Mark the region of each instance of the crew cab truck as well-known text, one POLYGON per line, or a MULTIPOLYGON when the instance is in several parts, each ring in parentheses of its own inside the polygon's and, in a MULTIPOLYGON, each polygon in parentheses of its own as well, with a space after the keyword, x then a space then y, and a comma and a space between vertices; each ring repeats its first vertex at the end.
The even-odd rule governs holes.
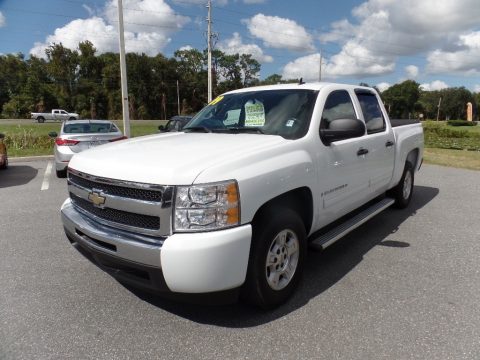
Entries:
POLYGON ((55 120, 60 121, 71 120, 75 120, 79 118, 79 115, 76 113, 70 113, 64 110, 60 109, 54 109, 49 113, 31 113, 31 118, 35 120, 39 123, 43 123, 47 120, 55 120))
POLYGON ((218 97, 197 114, 183 130, 132 139, 76 154, 69 163, 68 178, 69 197, 60 208, 67 238, 79 251, 121 282, 152 291, 192 295, 217 293, 235 295, 263 308, 275 307, 287 300, 300 281, 308 247, 325 248, 381 211, 393 205, 402 209, 409 204, 413 192, 414 176, 421 166, 423 153, 423 132, 421 124, 401 120, 392 125, 377 92, 369 87, 328 83, 306 83, 248 88, 229 92, 218 97))

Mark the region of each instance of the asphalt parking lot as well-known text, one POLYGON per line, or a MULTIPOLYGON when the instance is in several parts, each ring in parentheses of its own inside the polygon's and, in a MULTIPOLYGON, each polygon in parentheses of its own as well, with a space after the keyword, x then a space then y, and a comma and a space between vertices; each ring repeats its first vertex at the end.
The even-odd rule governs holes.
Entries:
POLYGON ((126 288, 94 266, 70 246, 63 233, 59 212, 60 205, 66 197, 66 180, 55 178, 51 160, 12 163, 8 170, 0 172, 0 359, 480 359, 480 172, 425 165, 417 176, 413 203, 408 209, 385 211, 322 253, 309 252, 304 282, 289 303, 272 312, 264 312, 239 304, 223 306, 190 305, 158 298, 126 288))

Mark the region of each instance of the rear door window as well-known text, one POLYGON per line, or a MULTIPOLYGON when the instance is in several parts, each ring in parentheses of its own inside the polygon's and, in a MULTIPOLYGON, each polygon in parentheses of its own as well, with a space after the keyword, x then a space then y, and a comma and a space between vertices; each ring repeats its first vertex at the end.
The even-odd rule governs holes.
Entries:
POLYGON ((386 131, 386 122, 375 94, 367 90, 357 89, 355 92, 360 104, 363 113, 366 126, 367 130, 367 134, 371 134, 386 131))

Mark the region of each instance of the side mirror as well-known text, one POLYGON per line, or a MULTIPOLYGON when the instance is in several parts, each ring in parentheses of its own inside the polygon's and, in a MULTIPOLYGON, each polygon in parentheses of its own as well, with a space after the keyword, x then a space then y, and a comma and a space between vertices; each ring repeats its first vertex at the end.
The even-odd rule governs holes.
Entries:
POLYGON ((4 137, 6 136, 2 133, 0 133, 0 139, 6 138, 4 137))
POLYGON ((56 132, 52 131, 53 132, 49 132, 48 135, 48 136, 52 138, 56 138, 58 135, 56 132))
POLYGON ((364 122, 358 119, 335 119, 330 122, 328 129, 320 129, 320 136, 322 141, 325 145, 329 145, 333 142, 353 138, 360 137, 364 135, 366 131, 366 127, 364 122))
POLYGON ((158 128, 159 131, 164 131, 165 128, 164 125, 159 125, 158 128))

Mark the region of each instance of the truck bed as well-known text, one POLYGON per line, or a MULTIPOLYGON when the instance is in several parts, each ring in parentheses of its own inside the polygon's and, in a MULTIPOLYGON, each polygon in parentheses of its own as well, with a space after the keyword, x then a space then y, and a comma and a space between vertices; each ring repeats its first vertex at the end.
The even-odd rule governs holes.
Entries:
POLYGON ((390 119, 391 125, 392 127, 396 127, 400 126, 416 124, 420 123, 421 122, 417 119, 390 119))

